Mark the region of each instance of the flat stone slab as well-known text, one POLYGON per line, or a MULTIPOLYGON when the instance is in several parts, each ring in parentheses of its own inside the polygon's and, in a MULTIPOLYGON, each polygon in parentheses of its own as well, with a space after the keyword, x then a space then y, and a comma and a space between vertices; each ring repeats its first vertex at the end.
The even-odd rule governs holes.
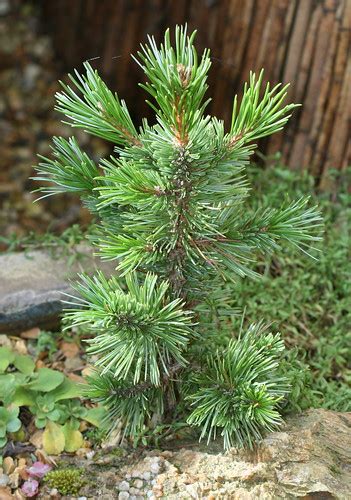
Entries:
POLYGON ((0 333, 15 334, 35 326, 45 329, 55 328, 59 325, 60 317, 65 306, 62 302, 65 298, 63 293, 72 293, 72 288, 68 280, 76 278, 77 273, 84 271, 90 274, 96 269, 100 269, 107 274, 111 274, 116 266, 116 262, 103 262, 97 257, 93 257, 93 251, 90 247, 83 245, 78 245, 76 249, 78 257, 70 264, 70 256, 55 257, 50 250, 37 250, 30 252, 13 253, 0 255, 0 333))

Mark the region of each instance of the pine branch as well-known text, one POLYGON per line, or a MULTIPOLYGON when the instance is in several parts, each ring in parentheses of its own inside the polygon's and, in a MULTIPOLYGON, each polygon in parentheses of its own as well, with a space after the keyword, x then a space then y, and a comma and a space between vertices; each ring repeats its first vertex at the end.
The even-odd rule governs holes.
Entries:
POLYGON ((189 140, 188 134, 202 114, 209 101, 203 102, 204 95, 207 89, 207 74, 211 64, 208 50, 205 50, 199 63, 193 43, 196 31, 188 38, 186 27, 182 28, 177 26, 175 32, 175 48, 172 47, 170 39, 170 30, 166 31, 163 44, 158 49, 154 37, 148 37, 149 46, 141 46, 141 50, 138 54, 139 59, 134 58, 144 71, 149 80, 146 84, 139 84, 156 100, 156 105, 147 101, 154 110, 160 122, 165 129, 171 130, 178 145, 185 146, 189 140))
POLYGON ((95 178, 99 173, 98 169, 92 160, 85 153, 81 151, 77 142, 73 136, 68 141, 61 137, 53 137, 54 144, 51 148, 55 159, 50 159, 40 155, 38 156, 43 160, 36 169, 38 174, 34 179, 38 181, 44 181, 56 184, 40 188, 36 191, 43 192, 47 196, 60 193, 71 192, 83 195, 92 194, 93 190, 96 185, 95 178))
POLYGON ((282 104, 286 98, 289 85, 281 87, 281 83, 270 89, 270 83, 267 84, 262 98, 260 100, 260 93, 262 85, 263 75, 262 69, 257 80, 255 74, 250 72, 250 81, 249 86, 245 83, 243 96, 239 107, 238 104, 238 98, 236 95, 234 100, 230 133, 229 148, 235 148, 242 144, 253 141, 282 130, 291 115, 292 110, 299 105, 293 104, 289 104, 283 107, 282 104))
POLYGON ((95 366, 102 367, 102 375, 111 372, 115 378, 125 380, 133 373, 133 383, 137 384, 142 380, 147 381, 156 386, 161 383, 162 373, 169 375, 169 366, 174 362, 182 366, 186 366, 186 360, 183 355, 189 340, 194 334, 191 330, 191 314, 182 309, 182 302, 179 298, 172 301, 167 299, 169 284, 163 281, 157 286, 157 279, 155 275, 147 274, 141 286, 135 274, 126 276, 125 283, 128 291, 124 292, 119 282, 114 278, 108 279, 100 271, 93 279, 81 274, 81 283, 74 286, 79 293, 79 297, 72 297, 73 301, 67 303, 74 307, 68 310, 66 317, 69 327, 84 326, 92 332, 99 332, 96 336, 88 340, 89 346, 87 350, 90 354, 100 356, 95 366))
POLYGON ((231 341, 226 349, 208 357, 206 367, 193 375, 193 384, 197 387, 194 392, 186 397, 194 408, 188 419, 188 424, 202 427, 201 438, 207 435, 209 440, 215 438, 218 432, 223 436, 225 449, 234 446, 246 446, 253 447, 254 442, 262 438, 262 432, 275 430, 283 422, 277 410, 277 405, 289 388, 286 380, 278 375, 279 357, 284 349, 284 344, 280 339, 279 335, 273 336, 262 323, 251 325, 244 337, 231 341))
POLYGON ((56 94, 57 103, 56 110, 64 114, 72 121, 67 123, 74 127, 82 128, 92 134, 120 145, 129 146, 141 146, 141 143, 124 101, 120 101, 116 93, 114 94, 109 90, 96 71, 95 72, 87 61, 84 65, 86 71, 86 75, 81 75, 75 70, 76 77, 69 75, 71 81, 76 88, 80 92, 81 98, 73 88, 61 82, 64 92, 56 94))

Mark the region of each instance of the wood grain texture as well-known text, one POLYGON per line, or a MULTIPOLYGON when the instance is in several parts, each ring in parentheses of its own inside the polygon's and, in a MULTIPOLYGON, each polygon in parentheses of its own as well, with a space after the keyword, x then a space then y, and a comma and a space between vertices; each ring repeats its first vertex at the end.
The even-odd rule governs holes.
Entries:
POLYGON ((187 22, 190 28, 198 30, 197 44, 200 49, 211 47, 212 67, 209 83, 212 100, 209 110, 229 123, 233 96, 241 93, 243 84, 251 70, 265 69, 265 81, 291 83, 289 100, 303 104, 296 112, 285 131, 260 143, 261 151, 268 155, 281 150, 283 161, 293 169, 308 169, 317 179, 322 187, 329 186, 328 169, 333 168, 342 171, 350 165, 351 71, 350 39, 351 21, 351 0, 94 0, 60 0, 52 3, 42 0, 43 24, 53 35, 56 50, 66 69, 80 68, 83 60, 94 58, 93 64, 107 81, 128 103, 134 117, 138 118, 151 114, 144 102, 145 96, 136 84, 143 79, 142 71, 130 58, 150 32, 159 41, 165 28, 187 22))

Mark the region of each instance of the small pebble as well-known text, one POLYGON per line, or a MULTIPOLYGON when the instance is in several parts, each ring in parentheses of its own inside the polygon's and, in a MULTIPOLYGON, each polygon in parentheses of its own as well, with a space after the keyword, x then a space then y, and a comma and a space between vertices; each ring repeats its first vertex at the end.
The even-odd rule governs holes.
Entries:
POLYGON ((149 481, 151 478, 151 473, 149 471, 145 471, 147 472, 144 472, 142 477, 143 477, 144 480, 149 481))
POLYGON ((18 488, 19 484, 20 476, 19 478, 19 473, 16 471, 10 474, 9 473, 10 486, 13 488, 18 488))
POLYGON ((96 452, 92 450, 92 451, 87 452, 86 454, 86 458, 88 459, 92 459, 94 457, 95 453, 96 452))
POLYGON ((7 486, 10 480, 9 476, 6 474, 1 474, 0 477, 0 487, 5 486, 7 486))
POLYGON ((135 487, 131 487, 129 490, 130 495, 137 495, 141 492, 140 491, 139 489, 135 487))
POLYGON ((76 499, 78 500, 87 500, 87 497, 85 496, 81 496, 76 499))
POLYGON ((158 474, 160 472, 160 468, 159 464, 155 462, 150 465, 150 471, 154 474, 158 474))
MULTIPOLYGON (((118 487, 119 491, 124 492, 124 491, 128 491, 130 487, 129 483, 126 481, 122 481, 122 482, 118 484, 120 485, 118 487)), ((128 497, 124 497, 122 498, 126 498, 128 497)), ((129 498, 129 493, 128 496, 129 498)))
POLYGON ((144 488, 143 487, 144 483, 143 482, 141 479, 136 479, 133 484, 134 484, 134 487, 138 489, 144 488))
POLYGON ((8 475, 12 473, 15 469, 15 464, 13 458, 9 456, 8 456, 3 459, 3 469, 5 474, 8 475))
POLYGON ((125 478, 128 480, 132 478, 130 477, 132 477, 130 473, 126 473, 128 474, 125 474, 125 478))
POLYGON ((118 497, 120 500, 129 499, 130 497, 129 493, 126 491, 121 491, 118 496, 118 497))

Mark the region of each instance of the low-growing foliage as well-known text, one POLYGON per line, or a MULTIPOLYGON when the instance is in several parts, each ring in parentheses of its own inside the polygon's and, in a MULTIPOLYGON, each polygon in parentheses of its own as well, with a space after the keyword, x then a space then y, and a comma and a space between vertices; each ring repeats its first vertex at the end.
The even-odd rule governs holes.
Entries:
POLYGON ((83 478, 83 470, 75 468, 64 468, 51 471, 45 476, 44 481, 51 488, 57 489, 60 494, 65 495, 77 495, 81 487, 85 485, 87 481, 83 478))
POLYGON ((18 417, 19 413, 19 407, 15 405, 10 405, 7 407, 0 407, 0 449, 6 445, 7 441, 7 435, 10 433, 14 433, 18 431, 21 427, 21 422, 18 417))
POLYGON ((48 453, 59 454, 64 450, 71 452, 75 451, 83 445, 83 437, 79 430, 80 420, 85 420, 95 425, 99 425, 100 420, 103 416, 103 410, 99 408, 88 409, 83 406, 78 398, 82 393, 82 388, 59 371, 48 368, 35 369, 35 365, 30 355, 21 355, 6 347, 0 347, 0 405, 1 421, 0 428, 0 449, 6 444, 6 434, 18 431, 22 425, 18 417, 20 407, 26 407, 34 417, 34 422, 37 429, 44 429, 43 440, 44 448, 48 453))
POLYGON ((338 193, 320 192, 315 188, 313 177, 306 172, 293 172, 274 162, 264 168, 252 168, 249 174, 253 185, 257 205, 264 203, 278 207, 283 197, 304 196, 309 192, 322 209, 325 226, 325 233, 318 260, 304 258, 297 252, 283 252, 260 262, 258 268, 263 274, 262 279, 254 283, 247 280, 241 280, 232 290, 237 300, 237 305, 245 309, 247 322, 259 317, 266 321, 274 320, 273 329, 283 331, 285 343, 289 348, 286 361, 281 364, 283 371, 290 374, 292 389, 286 410, 313 407, 322 407, 338 411, 351 411, 351 328, 351 264, 350 253, 351 197, 349 190, 351 170, 344 172, 338 181, 338 193))

